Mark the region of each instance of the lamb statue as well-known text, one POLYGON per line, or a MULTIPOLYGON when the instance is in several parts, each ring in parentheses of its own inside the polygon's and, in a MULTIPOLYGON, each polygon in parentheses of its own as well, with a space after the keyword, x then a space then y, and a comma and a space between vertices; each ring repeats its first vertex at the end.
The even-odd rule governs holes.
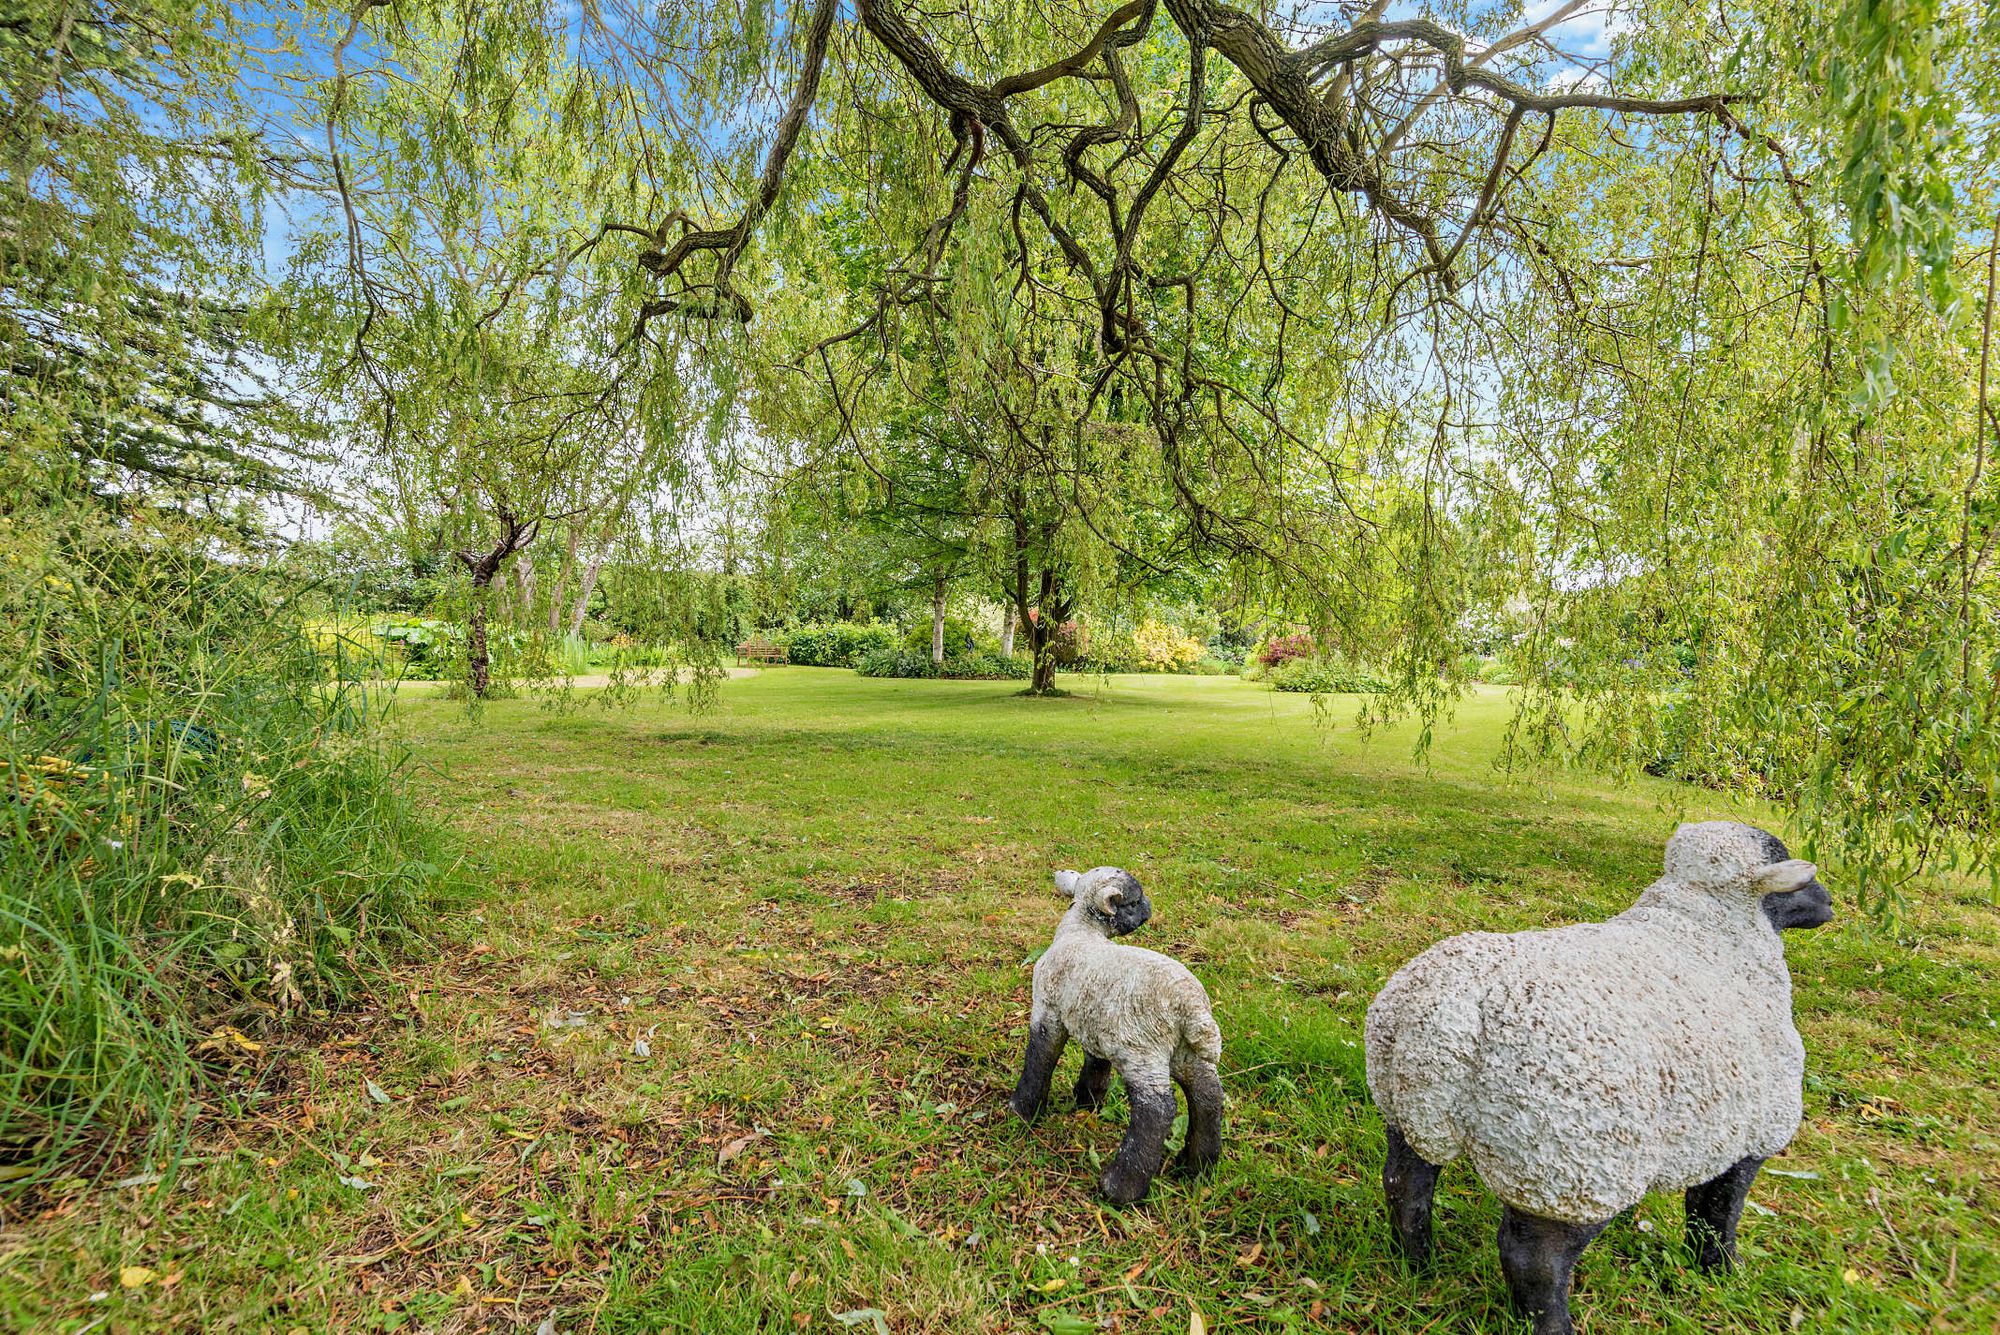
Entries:
POLYGON ((1114 1066, 1124 1081, 1131 1109, 1127 1134, 1100 1184, 1105 1197, 1121 1206, 1142 1200, 1161 1166, 1177 1108, 1172 1083, 1178 1083, 1188 1102, 1188 1129, 1175 1173, 1191 1177, 1207 1172, 1220 1157, 1223 1095, 1216 1067, 1222 1040, 1202 984, 1180 963, 1162 954, 1112 941, 1146 923, 1152 908, 1138 880, 1122 869, 1101 866, 1088 872, 1057 871, 1054 884, 1072 903, 1034 969, 1029 1039, 1023 1071, 1009 1105, 1024 1120, 1033 1121, 1045 1106, 1054 1072, 1069 1038, 1077 1038, 1086 1055, 1074 1092, 1078 1109, 1101 1108, 1114 1066))
POLYGON ((1395 973, 1367 1010, 1365 1047, 1367 1082, 1388 1126, 1383 1188, 1398 1246, 1418 1266, 1430 1260, 1432 1196, 1441 1165, 1463 1153, 1503 1205, 1498 1250, 1511 1295, 1539 1335, 1568 1335, 1571 1271, 1586 1245, 1617 1215, 1654 1190, 1684 1189, 1689 1243, 1702 1269, 1730 1268, 1746 1194, 1762 1163, 1788 1145, 1801 1120, 1804 1049, 1793 1023, 1791 985, 1779 932, 1822 925, 1832 918, 1831 899, 1810 862, 1793 860, 1780 840, 1748 824, 1710 822, 1680 825, 1666 845, 1664 873, 1627 911, 1605 922, 1510 934, 1468 933, 1437 943, 1395 973))

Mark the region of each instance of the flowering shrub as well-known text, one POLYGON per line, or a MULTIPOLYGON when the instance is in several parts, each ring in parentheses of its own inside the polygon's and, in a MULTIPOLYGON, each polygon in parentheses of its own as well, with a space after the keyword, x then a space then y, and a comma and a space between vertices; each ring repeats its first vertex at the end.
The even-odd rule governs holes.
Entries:
POLYGON ((1112 672, 1153 672, 1186 673, 1194 671, 1203 655, 1203 645, 1179 626, 1148 617, 1132 631, 1110 635, 1090 660, 1096 669, 1112 672))
POLYGON ((1318 647, 1312 635, 1306 631, 1268 638, 1257 650, 1256 660, 1267 669, 1275 669, 1291 661, 1314 658, 1318 653, 1318 647))
POLYGON ((1201 658, 1204 650, 1201 642, 1190 636, 1179 626, 1148 618, 1139 625, 1133 636, 1140 664, 1144 670, 1167 672, 1188 672, 1201 658))

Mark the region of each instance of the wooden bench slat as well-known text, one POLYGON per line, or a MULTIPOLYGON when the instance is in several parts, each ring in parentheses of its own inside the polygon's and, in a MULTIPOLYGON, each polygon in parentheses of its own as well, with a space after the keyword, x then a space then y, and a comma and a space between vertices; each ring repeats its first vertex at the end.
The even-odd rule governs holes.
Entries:
POLYGON ((789 650, 759 635, 737 645, 738 662, 789 663, 789 650))

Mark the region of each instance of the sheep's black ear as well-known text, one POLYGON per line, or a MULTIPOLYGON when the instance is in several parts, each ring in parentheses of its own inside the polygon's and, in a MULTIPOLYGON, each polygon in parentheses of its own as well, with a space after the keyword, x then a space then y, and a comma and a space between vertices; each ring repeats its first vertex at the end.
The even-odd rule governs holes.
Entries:
POLYGON ((1096 891, 1097 906, 1108 915, 1113 910, 1143 894, 1138 882, 1129 873, 1117 872, 1104 876, 1096 891))

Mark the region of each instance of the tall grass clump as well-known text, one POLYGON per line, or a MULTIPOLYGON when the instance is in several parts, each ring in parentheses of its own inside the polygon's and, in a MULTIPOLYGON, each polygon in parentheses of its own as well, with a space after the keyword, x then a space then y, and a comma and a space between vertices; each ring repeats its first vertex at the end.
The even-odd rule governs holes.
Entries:
POLYGON ((327 1014, 357 999, 384 960, 407 945, 418 910, 444 878, 448 853, 399 792, 396 759, 373 737, 365 675, 372 658, 315 629, 301 592, 183 516, 91 500, 0 509, 0 1000, 0 1183, 24 1184, 94 1171, 132 1148, 164 1158, 232 1064, 253 1063, 288 1022, 327 1014))

